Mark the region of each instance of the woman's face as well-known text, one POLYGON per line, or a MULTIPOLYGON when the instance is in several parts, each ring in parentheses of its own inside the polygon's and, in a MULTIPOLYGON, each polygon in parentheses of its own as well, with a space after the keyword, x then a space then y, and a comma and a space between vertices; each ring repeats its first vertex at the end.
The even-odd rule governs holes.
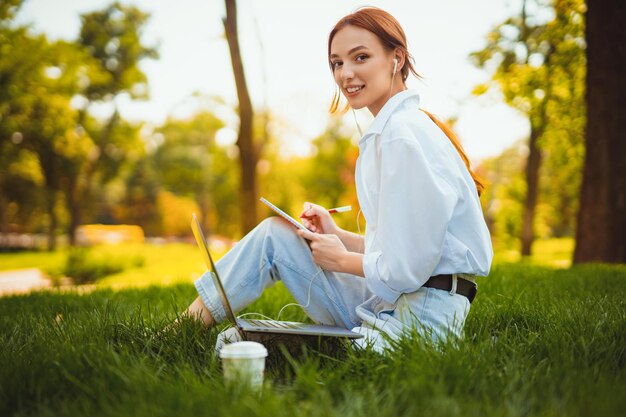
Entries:
MULTIPOLYGON (((389 97, 392 78, 394 54, 386 51, 377 36, 367 30, 354 26, 348 25, 337 32, 332 40, 330 53, 330 61, 332 66, 334 79, 352 108, 357 109, 367 107, 375 117, 389 97)), ((396 75, 396 84, 400 71, 399 64, 396 75)))

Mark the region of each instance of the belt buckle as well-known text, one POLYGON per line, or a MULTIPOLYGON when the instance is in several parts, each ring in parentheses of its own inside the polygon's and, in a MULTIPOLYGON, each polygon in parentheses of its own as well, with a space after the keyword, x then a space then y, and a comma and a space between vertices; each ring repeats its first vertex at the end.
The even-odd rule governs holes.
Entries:
POLYGON ((450 295, 452 296, 456 294, 457 292, 457 286, 458 280, 456 272, 455 274, 452 274, 451 281, 451 288, 449 292, 450 295))

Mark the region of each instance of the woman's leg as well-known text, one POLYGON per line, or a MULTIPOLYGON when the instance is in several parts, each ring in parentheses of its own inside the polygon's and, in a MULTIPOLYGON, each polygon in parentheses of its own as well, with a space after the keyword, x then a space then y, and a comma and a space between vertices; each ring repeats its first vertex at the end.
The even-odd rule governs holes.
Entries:
POLYGON ((214 323, 213 317, 210 312, 206 307, 200 296, 198 296, 187 309, 183 314, 185 316, 189 316, 202 321, 206 327, 211 327, 214 323))
MULTIPOLYGON (((354 309, 369 296, 364 280, 351 275, 324 271, 314 264, 308 244, 295 233, 293 226, 281 219, 273 217, 263 221, 217 262, 216 266, 232 308, 236 313, 257 299, 266 288, 281 280, 300 305, 306 306, 305 311, 311 319, 318 323, 340 326, 350 328, 357 326, 361 322, 354 309)), ((199 295, 186 312, 201 318, 205 324, 210 325, 226 320, 224 309, 208 271, 195 282, 199 295)))

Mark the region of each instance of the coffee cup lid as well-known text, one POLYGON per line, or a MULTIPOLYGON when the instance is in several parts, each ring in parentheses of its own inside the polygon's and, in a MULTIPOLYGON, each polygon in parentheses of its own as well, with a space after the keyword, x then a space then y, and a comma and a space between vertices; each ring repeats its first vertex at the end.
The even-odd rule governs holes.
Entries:
POLYGON ((250 341, 244 341, 240 342, 237 342, 225 345, 220 352, 220 358, 227 358, 231 359, 236 358, 262 358, 267 357, 268 353, 266 348, 262 344, 250 341))

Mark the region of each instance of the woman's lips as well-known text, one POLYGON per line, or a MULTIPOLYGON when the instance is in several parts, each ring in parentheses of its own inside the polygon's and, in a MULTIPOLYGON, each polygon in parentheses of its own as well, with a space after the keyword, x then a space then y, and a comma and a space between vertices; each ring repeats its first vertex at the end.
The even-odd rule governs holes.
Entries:
POLYGON ((345 93, 347 97, 354 97, 361 93, 364 90, 365 86, 360 86, 362 87, 358 90, 351 93, 351 91, 350 93, 346 87, 345 92, 345 93))

